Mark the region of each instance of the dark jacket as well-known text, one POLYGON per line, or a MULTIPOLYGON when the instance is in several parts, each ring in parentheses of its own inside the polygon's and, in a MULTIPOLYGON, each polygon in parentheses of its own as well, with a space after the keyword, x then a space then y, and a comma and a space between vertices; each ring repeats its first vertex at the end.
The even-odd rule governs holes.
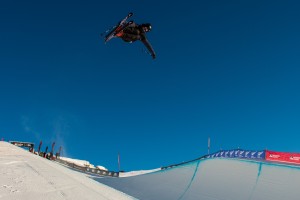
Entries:
POLYGON ((150 53, 153 59, 155 59, 156 55, 149 41, 147 40, 146 35, 146 34, 142 28, 142 27, 133 22, 132 24, 131 24, 123 30, 123 35, 120 37, 126 42, 134 42, 138 40, 142 41, 143 43, 146 47, 150 53))

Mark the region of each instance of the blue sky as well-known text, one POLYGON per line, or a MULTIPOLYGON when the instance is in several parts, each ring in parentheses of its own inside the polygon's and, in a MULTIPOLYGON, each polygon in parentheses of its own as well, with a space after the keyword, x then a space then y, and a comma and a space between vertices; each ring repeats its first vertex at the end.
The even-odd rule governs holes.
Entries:
POLYGON ((211 136, 211 150, 241 148, 253 150, 268 149, 280 151, 300 152, 299 146, 300 132, 300 47, 299 3, 295 1, 188 1, 175 2, 147 1, 53 1, 49 2, 33 1, 17 1, 12 0, 0 3, 0 92, 0 136, 8 140, 18 140, 38 143, 43 140, 43 149, 54 141, 57 143, 56 150, 61 144, 68 157, 88 160, 92 163, 102 165, 111 170, 118 170, 117 153, 121 153, 121 169, 126 170, 149 169, 189 160, 204 155, 207 151, 207 138, 211 136), (151 22, 153 29, 147 36, 157 54, 157 60, 152 60, 150 56, 143 52, 144 46, 139 42, 128 44, 119 39, 113 39, 105 45, 100 34, 116 23, 130 11, 134 12, 133 20, 137 23, 151 22))

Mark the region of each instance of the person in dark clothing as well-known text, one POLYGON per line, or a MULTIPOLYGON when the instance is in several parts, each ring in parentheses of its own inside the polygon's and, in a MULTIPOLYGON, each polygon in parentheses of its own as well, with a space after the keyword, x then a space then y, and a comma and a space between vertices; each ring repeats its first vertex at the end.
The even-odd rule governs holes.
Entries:
POLYGON ((150 53, 153 59, 157 58, 156 57, 156 55, 150 43, 147 39, 145 34, 151 30, 151 24, 148 23, 139 25, 134 22, 133 22, 124 29, 115 35, 126 42, 127 42, 131 43, 136 41, 139 40, 144 44, 150 53))

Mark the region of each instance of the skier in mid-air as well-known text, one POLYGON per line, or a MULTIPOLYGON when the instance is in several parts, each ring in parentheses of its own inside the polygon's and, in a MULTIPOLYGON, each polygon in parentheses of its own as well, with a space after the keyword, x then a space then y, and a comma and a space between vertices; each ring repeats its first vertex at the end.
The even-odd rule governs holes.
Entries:
POLYGON ((118 37, 127 42, 131 43, 136 41, 139 40, 145 45, 154 60, 156 57, 156 55, 150 43, 147 39, 146 34, 147 32, 151 31, 151 24, 149 23, 139 25, 133 22, 125 28, 123 30, 116 34, 116 37, 118 37))
POLYGON ((127 21, 133 14, 134 13, 129 13, 123 20, 118 23, 118 25, 105 36, 105 42, 107 42, 111 39, 115 37, 118 37, 122 39, 126 42, 127 42, 131 43, 136 41, 139 40, 145 45, 154 60, 156 57, 156 55, 149 41, 147 40, 146 33, 150 31, 151 29, 151 24, 147 23, 139 25, 132 21, 128 22, 127 21))

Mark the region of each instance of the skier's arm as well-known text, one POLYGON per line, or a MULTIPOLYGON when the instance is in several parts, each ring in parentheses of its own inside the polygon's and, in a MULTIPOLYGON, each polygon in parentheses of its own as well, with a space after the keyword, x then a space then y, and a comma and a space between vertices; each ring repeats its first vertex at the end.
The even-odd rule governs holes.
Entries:
POLYGON ((153 48, 152 47, 150 43, 147 39, 146 37, 142 37, 142 39, 141 40, 146 47, 150 53, 153 59, 157 58, 156 57, 156 55, 153 48))

